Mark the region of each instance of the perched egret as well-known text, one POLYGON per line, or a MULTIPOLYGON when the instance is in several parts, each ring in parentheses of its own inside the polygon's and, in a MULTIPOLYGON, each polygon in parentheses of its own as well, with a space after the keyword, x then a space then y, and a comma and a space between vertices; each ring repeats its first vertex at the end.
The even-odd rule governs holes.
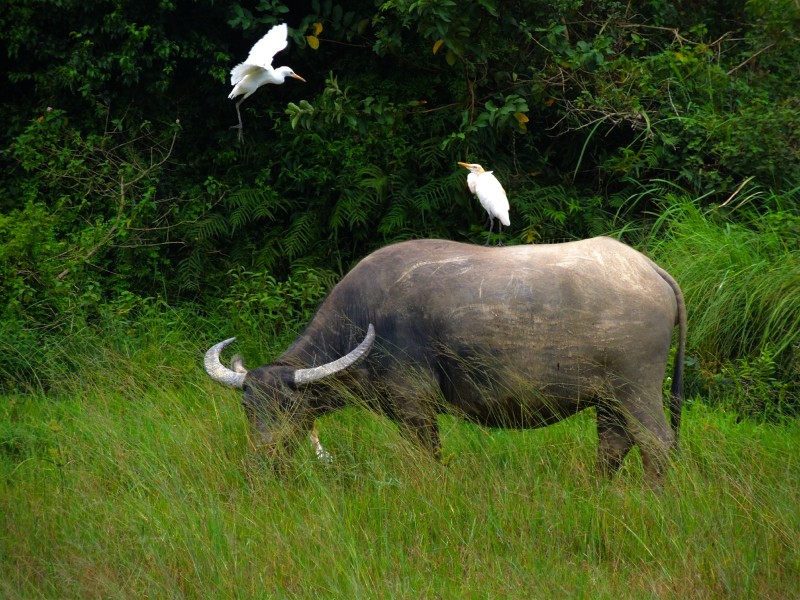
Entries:
MULTIPOLYGON (((509 203, 504 189, 496 177, 489 171, 485 171, 480 164, 457 162, 470 171, 467 180, 468 187, 471 193, 477 196, 480 203, 488 213, 490 225, 490 238, 492 233, 494 217, 500 221, 498 234, 502 235, 502 225, 510 226, 509 203)), ((489 237, 485 243, 489 244, 489 237)))
POLYGON ((288 32, 286 24, 280 24, 273 27, 253 46, 247 58, 244 62, 237 65, 231 70, 231 83, 234 87, 228 97, 230 99, 243 95, 236 105, 237 115, 239 120, 239 124, 231 127, 239 129, 239 138, 241 141, 243 128, 240 110, 241 103, 250 96, 261 86, 267 84, 282 85, 288 76, 305 82, 305 79, 298 75, 288 66, 282 66, 275 69, 272 66, 273 57, 287 46, 287 38, 288 32))

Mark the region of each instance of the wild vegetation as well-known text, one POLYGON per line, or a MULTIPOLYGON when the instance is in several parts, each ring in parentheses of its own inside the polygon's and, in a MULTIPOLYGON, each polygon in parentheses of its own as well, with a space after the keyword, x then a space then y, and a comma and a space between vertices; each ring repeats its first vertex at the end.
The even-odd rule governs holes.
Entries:
POLYGON ((50 386, 48 349, 78 331, 98 328, 110 315, 187 304, 252 334, 265 326, 278 335, 287 324, 258 318, 272 315, 286 294, 296 295, 285 306, 318 298, 355 262, 377 246, 412 237, 440 237, 479 242, 486 236, 481 209, 468 193, 458 161, 482 162, 500 177, 512 201, 508 243, 538 243, 611 233, 649 252, 649 243, 666 231, 679 249, 693 226, 686 214, 702 215, 706 227, 671 267, 705 288, 692 296, 695 315, 717 303, 710 314, 757 314, 724 319, 747 330, 705 338, 714 330, 694 321, 689 357, 701 372, 706 390, 742 372, 768 381, 771 416, 797 408, 797 280, 800 111, 796 96, 800 11, 792 0, 647 2, 637 7, 614 0, 510 3, 485 0, 468 4, 399 0, 347 3, 313 0, 300 7, 275 0, 227 4, 208 2, 102 2, 90 8, 78 2, 45 3, 37 9, 15 0, 0 13, 0 46, 11 62, 0 97, 5 129, 0 135, 0 260, 2 353, 14 357, 0 367, 3 389, 50 386), (238 144, 233 103, 227 99, 229 70, 270 26, 287 21, 291 45, 275 59, 305 75, 309 83, 267 87, 242 107, 248 124, 244 142, 238 144), (762 241, 749 255, 732 252, 744 267, 699 266, 719 236, 762 241), (731 305, 709 292, 724 281, 746 294, 731 305), (781 292, 770 292, 771 264, 781 267, 781 292), (248 323, 240 323, 244 304, 253 310, 248 323), (747 271, 763 280, 752 289, 747 271))
POLYGON ((798 99, 800 12, 796 0, 546 1, 308 0, 94 2, 9 0, 0 12, 0 49, 8 64, 0 94, 0 410, 0 595, 7 597, 118 597, 519 595, 617 597, 791 597, 798 577, 798 413, 800 402, 800 110, 798 99), (199 360, 207 345, 234 334, 249 365, 275 357, 307 322, 318 302, 354 263, 375 248, 408 238, 435 237, 483 243, 485 213, 468 192, 458 161, 479 162, 502 180, 512 206, 506 244, 555 242, 603 234, 621 238, 654 258, 675 276, 685 292, 690 317, 683 450, 660 497, 643 490, 636 456, 612 482, 596 482, 591 469, 595 438, 589 415, 537 432, 495 432, 444 419, 446 467, 425 461, 380 418, 356 408, 321 420, 323 440, 337 458, 330 468, 302 452, 290 477, 278 478, 249 453, 238 399, 207 382, 199 360), (308 80, 261 90, 242 106, 246 137, 238 141, 227 73, 273 24, 289 24, 290 47, 276 57, 308 80))
POLYGON ((444 466, 411 447, 387 420, 357 407, 320 419, 320 433, 335 462, 318 462, 309 447, 302 447, 285 476, 278 476, 247 447, 246 423, 237 393, 214 385, 196 365, 205 341, 189 343, 180 323, 172 331, 155 330, 134 348, 123 337, 106 339, 103 352, 77 366, 69 384, 57 395, 11 395, 0 406, 0 591, 3 598, 280 597, 521 597, 663 598, 793 597, 800 572, 800 514, 796 509, 796 491, 800 482, 800 429, 796 420, 763 426, 694 400, 685 411, 681 452, 661 493, 653 494, 644 483, 638 453, 632 454, 616 478, 598 481, 593 465, 597 434, 590 413, 545 429, 524 432, 487 429, 443 418, 444 466))

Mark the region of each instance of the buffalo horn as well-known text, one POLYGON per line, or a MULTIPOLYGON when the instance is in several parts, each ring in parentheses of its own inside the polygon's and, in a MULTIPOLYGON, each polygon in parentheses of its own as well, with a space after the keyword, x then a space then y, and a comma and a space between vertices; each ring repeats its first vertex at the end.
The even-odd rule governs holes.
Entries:
POLYGON ((242 388, 246 372, 242 365, 242 371, 236 371, 229 369, 220 363, 220 354, 225 347, 234 342, 236 338, 234 337, 223 341, 213 346, 206 352, 204 360, 205 370, 212 379, 218 382, 238 389, 242 388))
POLYGON ((346 355, 336 360, 326 364, 311 368, 299 369, 295 371, 294 376, 295 384, 305 384, 313 382, 329 376, 346 369, 357 361, 368 352, 375 338, 375 333, 373 325, 369 324, 367 333, 365 339, 354 349, 346 355))

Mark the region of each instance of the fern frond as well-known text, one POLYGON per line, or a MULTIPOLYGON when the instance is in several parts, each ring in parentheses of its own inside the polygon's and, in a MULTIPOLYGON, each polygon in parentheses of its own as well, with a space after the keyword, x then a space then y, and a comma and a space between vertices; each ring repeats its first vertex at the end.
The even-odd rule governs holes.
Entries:
POLYGON ((322 228, 316 213, 305 212, 300 214, 292 223, 281 244, 287 256, 291 258, 301 255, 308 251, 313 245, 315 241, 321 238, 322 228))
POLYGON ((248 224, 260 219, 274 220, 276 212, 281 206, 280 197, 274 189, 268 188, 243 188, 232 194, 226 200, 226 206, 229 210, 231 228, 234 232, 248 224))
POLYGON ((197 221, 194 225, 196 239, 203 241, 213 239, 213 238, 227 235, 229 231, 229 225, 228 220, 224 215, 217 213, 209 213, 206 217, 197 221))
POLYGON ((252 268, 259 271, 268 272, 278 271, 280 267, 283 267, 284 252, 282 244, 281 234, 283 231, 283 226, 277 224, 264 231, 259 243, 255 248, 249 247, 244 250, 242 254, 249 254, 246 258, 252 261, 252 268))
POLYGON ((377 199, 374 195, 362 190, 347 189, 340 197, 335 206, 331 219, 331 225, 335 230, 347 223, 351 229, 357 225, 365 225, 368 223, 370 211, 377 203, 377 199))
POLYGON ((463 194, 465 187, 463 183, 464 177, 462 173, 455 172, 447 177, 430 181, 414 191, 410 199, 413 207, 422 213, 429 212, 434 212, 446 208, 450 205, 455 204, 458 196, 463 194))
POLYGON ((396 235, 408 226, 408 220, 407 207, 401 202, 392 202, 379 223, 378 230, 383 234, 389 236, 396 235))
POLYGON ((356 186, 360 188, 374 190, 379 196, 383 195, 388 187, 390 180, 381 168, 372 164, 366 164, 356 170, 353 180, 357 182, 356 186))
POLYGON ((177 278, 179 287, 185 290, 196 292, 201 289, 202 274, 207 266, 205 257, 205 253, 195 249, 190 255, 179 262, 177 272, 177 278))
POLYGON ((421 142, 416 157, 420 168, 427 168, 432 172, 436 172, 441 168, 441 164, 446 155, 441 148, 441 137, 430 138, 421 142))

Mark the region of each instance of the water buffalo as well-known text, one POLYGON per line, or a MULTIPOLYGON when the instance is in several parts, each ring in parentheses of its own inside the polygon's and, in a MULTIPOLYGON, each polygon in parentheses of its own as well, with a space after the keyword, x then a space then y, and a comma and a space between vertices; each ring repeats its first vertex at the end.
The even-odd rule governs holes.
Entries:
POLYGON ((436 455, 441 450, 436 415, 447 411, 488 427, 532 428, 548 425, 585 409, 595 406, 599 441, 598 467, 612 474, 635 443, 639 446, 646 475, 656 486, 662 482, 671 448, 676 447, 681 415, 686 318, 683 294, 674 279, 646 256, 614 239, 600 237, 567 243, 490 248, 442 240, 411 240, 382 248, 363 259, 334 287, 304 331, 276 362, 247 371, 242 364, 231 370, 220 363, 220 353, 235 337, 212 346, 205 355, 205 369, 215 381, 243 390, 243 401, 255 437, 271 452, 288 448, 311 429, 315 417, 343 406, 355 392, 367 405, 388 415, 406 434, 436 455), (675 326, 680 327, 669 403, 671 429, 665 415, 662 386, 675 326))

